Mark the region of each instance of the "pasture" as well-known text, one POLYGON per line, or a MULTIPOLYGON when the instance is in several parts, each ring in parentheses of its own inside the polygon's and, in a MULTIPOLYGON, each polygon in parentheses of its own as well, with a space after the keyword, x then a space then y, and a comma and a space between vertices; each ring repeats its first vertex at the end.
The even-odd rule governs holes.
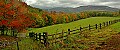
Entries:
POLYGON ((70 23, 58 24, 50 26, 39 28, 28 28, 28 32, 34 32, 39 33, 48 32, 50 34, 54 34, 58 32, 62 32, 62 30, 68 31, 66 30, 68 29, 72 29, 70 30, 77 28, 79 28, 81 25, 81 27, 88 26, 90 24, 91 25, 98 24, 104 22, 113 20, 118 19, 120 18, 117 17, 93 17, 89 18, 83 19, 77 21, 71 22, 70 23))
POLYGON ((120 22, 114 24, 110 26, 108 27, 110 27, 118 32, 120 32, 120 22))

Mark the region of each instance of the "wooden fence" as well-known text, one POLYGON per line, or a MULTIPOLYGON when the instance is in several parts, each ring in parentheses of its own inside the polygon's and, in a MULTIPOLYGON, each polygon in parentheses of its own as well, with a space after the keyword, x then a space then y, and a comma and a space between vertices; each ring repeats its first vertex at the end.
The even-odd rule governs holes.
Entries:
POLYGON ((10 30, 2 28, 0 28, 0 35, 3 35, 16 37, 18 33, 19 32, 17 32, 14 30, 10 30))
POLYGON ((110 25, 115 23, 120 22, 120 19, 117 20, 109 21, 98 24, 91 25, 89 24, 88 26, 84 27, 80 27, 77 29, 73 29, 75 30, 68 29, 68 31, 66 31, 62 30, 62 32, 54 34, 49 35, 51 34, 48 35, 48 32, 43 32, 43 34, 41 33, 35 33, 33 32, 29 33, 29 35, 30 37, 36 39, 34 40, 38 40, 47 47, 50 43, 51 44, 56 43, 60 41, 65 40, 71 35, 76 34, 80 34, 85 31, 90 30, 102 29, 102 28, 110 25))

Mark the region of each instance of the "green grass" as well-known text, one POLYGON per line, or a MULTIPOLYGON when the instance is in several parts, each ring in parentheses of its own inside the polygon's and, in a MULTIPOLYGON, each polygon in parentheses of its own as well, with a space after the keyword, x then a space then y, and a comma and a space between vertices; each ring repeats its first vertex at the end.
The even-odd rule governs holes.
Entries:
POLYGON ((47 32, 50 34, 55 34, 57 32, 61 32, 63 30, 67 31, 67 29, 72 29, 79 28, 81 26, 82 27, 90 25, 88 24, 92 25, 97 24, 108 21, 118 19, 118 17, 92 17, 90 18, 84 19, 72 22, 69 23, 59 24, 54 25, 41 28, 30 28, 29 27, 28 32, 34 32, 38 33, 47 32))
MULTIPOLYGON (((31 38, 21 38, 20 37, 21 41, 19 41, 19 46, 20 50, 68 50, 66 49, 70 50, 68 49, 84 50, 90 48, 91 45, 93 45, 97 47, 99 47, 99 43, 97 42, 101 42, 104 41, 104 42, 112 36, 110 35, 114 35, 118 33, 113 30, 107 27, 104 28, 100 30, 99 29, 91 32, 82 32, 85 34, 77 35, 73 36, 73 35, 68 37, 70 38, 68 40, 64 40, 63 43, 69 45, 64 47, 61 46, 65 46, 59 42, 55 44, 50 44, 49 48, 48 49, 44 47, 44 45, 43 44, 39 44, 39 41, 36 41, 31 38), (71 48, 74 46, 75 47, 80 47, 78 48, 71 48)), ((17 50, 16 44, 14 45, 9 48, 2 49, 5 50, 17 50)))
POLYGON ((119 22, 117 23, 116 23, 110 26, 110 27, 118 32, 120 32, 120 22, 119 22))
MULTIPOLYGON (((36 41, 30 38, 19 38, 22 39, 18 42, 19 50, 41 50, 38 48, 43 47, 44 49, 44 45, 42 43, 41 45, 39 41, 36 41)), ((17 44, 16 43, 10 46, 11 47, 2 48, 2 50, 17 50, 17 44)), ((0 50, 1 50, 1 49, 0 48, 0 50)))

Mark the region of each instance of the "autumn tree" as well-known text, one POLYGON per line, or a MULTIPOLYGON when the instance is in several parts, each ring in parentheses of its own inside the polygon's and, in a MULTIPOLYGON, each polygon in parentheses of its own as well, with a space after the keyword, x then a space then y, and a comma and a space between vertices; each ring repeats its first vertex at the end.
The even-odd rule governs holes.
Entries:
POLYGON ((48 19, 48 23, 45 24, 50 25, 54 24, 53 23, 53 18, 52 20, 51 16, 47 15, 46 16, 48 19))
POLYGON ((29 15, 28 17, 28 12, 29 12, 27 8, 27 4, 23 2, 19 2, 18 0, 0 0, 0 26, 3 26, 3 24, 6 28, 13 29, 20 31, 21 31, 26 28, 30 27, 35 24, 33 24, 34 22, 35 21, 31 19, 29 15))

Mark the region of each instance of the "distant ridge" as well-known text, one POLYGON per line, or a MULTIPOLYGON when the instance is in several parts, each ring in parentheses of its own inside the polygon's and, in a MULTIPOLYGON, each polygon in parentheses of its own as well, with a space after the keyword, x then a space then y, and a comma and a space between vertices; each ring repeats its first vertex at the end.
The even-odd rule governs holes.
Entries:
POLYGON ((61 12, 59 11, 64 12, 66 12, 71 13, 84 11, 93 11, 91 10, 95 11, 93 10, 100 11, 119 11, 120 9, 116 8, 114 8, 107 6, 103 6, 93 5, 89 5, 87 6, 82 6, 74 8, 69 7, 63 8, 65 7, 58 7, 49 9, 45 9, 48 11, 52 11, 61 12))

